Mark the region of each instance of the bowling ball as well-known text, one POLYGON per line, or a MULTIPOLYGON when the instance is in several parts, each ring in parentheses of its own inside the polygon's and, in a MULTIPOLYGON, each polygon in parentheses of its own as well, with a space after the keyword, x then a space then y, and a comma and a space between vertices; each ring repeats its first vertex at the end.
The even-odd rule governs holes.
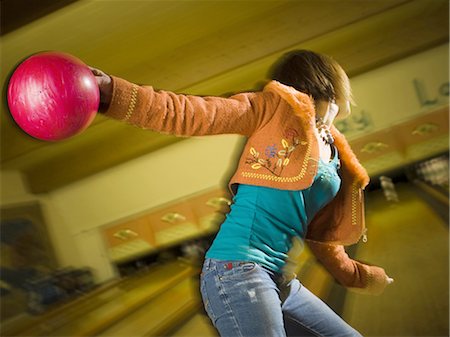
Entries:
POLYGON ((9 81, 7 95, 8 106, 12 116, 21 129, 31 136, 41 140, 50 141, 59 141, 73 136, 85 130, 92 122, 99 108, 100 92, 95 78, 88 66, 74 56, 59 52, 40 52, 25 59, 14 71, 9 81))

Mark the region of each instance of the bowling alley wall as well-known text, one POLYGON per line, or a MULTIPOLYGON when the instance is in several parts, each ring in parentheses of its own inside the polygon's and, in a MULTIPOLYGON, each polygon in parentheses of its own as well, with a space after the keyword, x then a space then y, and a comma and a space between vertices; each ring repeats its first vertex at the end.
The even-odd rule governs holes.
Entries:
MULTIPOLYGON (((2 206, 36 202, 41 205, 50 239, 59 266, 91 267, 98 282, 114 278, 118 273, 104 234, 106 228, 130 221, 158 209, 207 192, 226 188, 226 181, 230 176, 244 139, 239 136, 222 135, 186 139, 45 194, 34 195, 30 193, 19 172, 12 171, 2 172, 2 206)), ((338 128, 346 135, 361 161, 373 179, 383 174, 448 151, 448 106, 449 94, 448 43, 351 78, 356 104, 351 117, 337 124, 338 128)))

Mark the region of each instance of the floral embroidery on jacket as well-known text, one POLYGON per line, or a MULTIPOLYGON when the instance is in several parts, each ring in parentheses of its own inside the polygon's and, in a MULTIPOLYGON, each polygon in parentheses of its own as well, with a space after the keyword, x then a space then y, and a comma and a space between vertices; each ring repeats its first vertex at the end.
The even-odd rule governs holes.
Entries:
POLYGON ((289 165, 291 156, 293 152, 299 144, 306 145, 306 142, 300 142, 298 136, 299 134, 297 130, 291 128, 287 128, 284 133, 285 138, 281 138, 281 146, 279 151, 276 143, 269 145, 264 149, 264 156, 266 157, 260 156, 260 152, 253 147, 249 148, 250 156, 246 158, 246 164, 249 164, 253 170, 265 169, 274 175, 280 177, 284 168, 289 165))

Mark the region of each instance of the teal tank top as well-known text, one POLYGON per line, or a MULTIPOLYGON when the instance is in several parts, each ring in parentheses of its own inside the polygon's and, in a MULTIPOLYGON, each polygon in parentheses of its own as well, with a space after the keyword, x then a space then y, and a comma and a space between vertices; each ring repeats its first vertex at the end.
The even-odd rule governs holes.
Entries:
POLYGON ((326 163, 320 159, 317 174, 313 183, 308 189, 297 191, 284 190, 260 186, 248 185, 243 184, 239 185, 231 209, 206 254, 206 258, 212 258, 221 260, 244 261, 252 261, 276 272, 281 272, 286 262, 288 252, 292 245, 292 237, 304 238, 308 225, 318 211, 334 198, 340 188, 341 180, 338 174, 339 161, 336 149, 334 147, 335 156, 330 162, 326 163))

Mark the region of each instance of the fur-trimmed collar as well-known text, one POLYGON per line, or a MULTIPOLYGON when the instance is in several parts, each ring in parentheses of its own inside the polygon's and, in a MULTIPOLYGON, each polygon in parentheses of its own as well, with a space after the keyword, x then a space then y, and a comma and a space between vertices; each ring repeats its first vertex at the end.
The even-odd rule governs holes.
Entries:
MULTIPOLYGON (((283 84, 277 81, 272 80, 264 87, 264 91, 273 91, 279 95, 292 106, 295 113, 304 125, 305 121, 310 126, 315 124, 315 107, 313 98, 311 96, 301 92, 292 87, 283 84)), ((355 181, 364 188, 368 184, 370 179, 365 169, 359 162, 356 156, 352 150, 345 137, 334 125, 331 126, 331 132, 335 140, 335 144, 339 150, 341 160, 349 171, 353 174, 355 181)))
POLYGON ((332 135, 333 135, 336 147, 339 149, 339 154, 341 161, 343 161, 348 169, 354 176, 357 183, 363 188, 367 186, 370 180, 370 179, 365 168, 361 165, 345 137, 333 124, 331 130, 332 135))
POLYGON ((306 115, 310 120, 315 121, 315 110, 314 101, 312 97, 302 92, 301 92, 290 86, 285 85, 277 81, 272 80, 264 87, 264 91, 272 91, 278 94, 293 107, 296 115, 303 119, 306 115))

